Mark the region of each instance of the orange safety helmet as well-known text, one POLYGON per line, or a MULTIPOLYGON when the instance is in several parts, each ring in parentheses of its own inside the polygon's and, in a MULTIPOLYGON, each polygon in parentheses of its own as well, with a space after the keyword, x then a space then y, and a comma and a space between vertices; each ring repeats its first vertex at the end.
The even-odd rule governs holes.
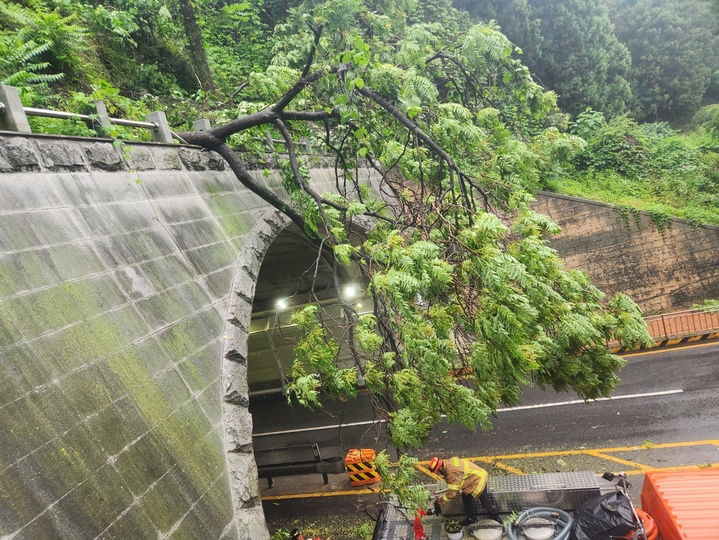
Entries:
POLYGON ((433 473, 435 473, 438 469, 442 467, 443 463, 442 459, 441 459, 437 457, 433 457, 430 461, 428 468, 433 473))

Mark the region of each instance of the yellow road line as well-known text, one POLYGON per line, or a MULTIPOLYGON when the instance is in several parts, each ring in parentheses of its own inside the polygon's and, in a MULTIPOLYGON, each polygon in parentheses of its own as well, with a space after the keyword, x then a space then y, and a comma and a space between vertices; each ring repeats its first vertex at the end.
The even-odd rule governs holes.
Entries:
POLYGON ((651 468, 640 463, 630 461, 619 458, 596 451, 587 451, 586 454, 610 461, 629 466, 638 469, 643 470, 651 468))
POLYGON ((564 455, 578 455, 585 454, 589 452, 617 452, 637 450, 645 450, 702 445, 710 445, 719 446, 719 439, 717 440, 708 440, 688 442, 651 444, 647 446, 640 445, 621 447, 586 449, 575 450, 553 451, 530 453, 483 456, 470 457, 466 459, 481 461, 526 458, 544 457, 548 457, 564 455))
POLYGON ((482 460, 476 460, 478 461, 482 461, 495 467, 499 469, 507 471, 516 474, 520 475, 525 474, 524 471, 503 463, 499 461, 494 461, 490 459, 484 459, 482 460))
MULTIPOLYGON (((650 350, 642 350, 634 352, 630 352, 620 353, 621 357, 631 357, 635 356, 648 355, 668 352, 666 347, 657 347, 650 350)), ((690 349, 695 348, 710 346, 715 346, 719 343, 715 342, 706 342, 701 344, 689 345, 685 345, 679 348, 679 346, 676 350, 690 349)), ((719 333, 711 335, 719 338, 719 333)))
POLYGON ((625 471, 625 474, 629 475, 633 475, 644 474, 647 472, 658 471, 666 471, 670 472, 672 471, 691 470, 709 468, 715 468, 719 467, 719 463, 706 463, 708 464, 696 465, 692 465, 678 466, 662 468, 648 468, 643 470, 631 471, 625 471))
POLYGON ((381 490, 362 489, 360 490, 345 491, 323 492, 321 493, 315 492, 269 496, 262 496, 261 501, 283 500, 287 499, 308 498, 320 498, 324 497, 368 495, 382 493, 380 492, 388 493, 387 491, 381 490))

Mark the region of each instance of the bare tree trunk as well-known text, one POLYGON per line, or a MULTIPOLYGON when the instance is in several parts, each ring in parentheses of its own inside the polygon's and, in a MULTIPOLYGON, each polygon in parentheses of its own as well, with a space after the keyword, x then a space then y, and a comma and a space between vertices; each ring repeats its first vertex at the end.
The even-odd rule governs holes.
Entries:
POLYGON ((192 66, 199 83, 202 90, 214 93, 216 90, 205 52, 203 41, 200 29, 198 25, 192 5, 190 0, 179 0, 180 10, 185 30, 189 43, 189 53, 192 66))

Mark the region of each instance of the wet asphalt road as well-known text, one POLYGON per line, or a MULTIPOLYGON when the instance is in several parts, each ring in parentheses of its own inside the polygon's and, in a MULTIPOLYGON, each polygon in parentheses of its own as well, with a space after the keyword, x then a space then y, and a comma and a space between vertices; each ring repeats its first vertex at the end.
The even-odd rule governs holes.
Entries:
MULTIPOLYGON (((426 445, 414 454, 421 459, 429 459, 432 455, 493 456, 568 450, 639 446, 646 449, 663 444, 719 439, 719 343, 714 342, 662 350, 652 350, 624 356, 628 363, 620 374, 622 382, 616 389, 612 399, 585 403, 572 394, 557 394, 552 390, 544 392, 536 388, 526 389, 520 407, 500 410, 493 421, 494 429, 490 432, 472 432, 444 423, 436 428, 426 445)), ((290 408, 283 399, 265 399, 251 403, 254 421, 254 444, 257 449, 318 442, 324 457, 332 455, 344 456, 349 448, 373 448, 378 452, 388 445, 382 425, 373 424, 370 404, 365 396, 349 404, 328 407, 328 411, 312 413, 298 407, 290 408)), ((315 523, 337 520, 360 524, 369 520, 368 514, 376 513, 377 495, 363 495, 275 501, 263 503, 270 532, 289 523, 315 523)), ((701 446, 646 452, 639 457, 648 460, 647 466, 658 467, 719 462, 717 448, 701 446)), ((534 458, 526 472, 557 471, 559 458, 534 458)), ((580 461, 567 463, 565 458, 561 463, 577 470, 595 470, 602 465, 621 467, 615 463, 601 464, 580 461)), ((634 497, 638 502, 642 476, 634 476, 634 497)), ((350 532, 333 538, 353 538, 350 532)), ((623 459, 636 459, 625 452, 623 459)))

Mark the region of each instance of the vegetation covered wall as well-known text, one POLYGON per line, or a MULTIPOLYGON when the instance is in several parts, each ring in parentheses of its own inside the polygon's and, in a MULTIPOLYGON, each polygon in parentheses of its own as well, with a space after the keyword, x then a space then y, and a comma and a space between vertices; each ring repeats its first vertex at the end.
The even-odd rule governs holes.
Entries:
POLYGON ((660 218, 647 212, 638 212, 593 201, 543 192, 539 194, 534 209, 548 216, 562 228, 562 233, 550 243, 557 250, 566 266, 587 272, 596 286, 607 293, 619 291, 629 294, 642 309, 645 315, 686 309, 705 300, 714 298, 719 287, 719 227, 711 226, 698 227, 683 220, 660 218))

